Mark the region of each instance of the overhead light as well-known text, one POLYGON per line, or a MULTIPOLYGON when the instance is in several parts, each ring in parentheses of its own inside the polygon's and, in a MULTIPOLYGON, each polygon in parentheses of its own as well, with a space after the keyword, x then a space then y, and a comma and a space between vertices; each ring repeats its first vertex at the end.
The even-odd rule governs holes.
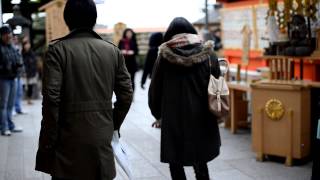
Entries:
POLYGON ((39 3, 41 1, 39 0, 29 0, 30 3, 39 3))
POLYGON ((11 4, 20 4, 21 2, 21 0, 11 0, 11 4))

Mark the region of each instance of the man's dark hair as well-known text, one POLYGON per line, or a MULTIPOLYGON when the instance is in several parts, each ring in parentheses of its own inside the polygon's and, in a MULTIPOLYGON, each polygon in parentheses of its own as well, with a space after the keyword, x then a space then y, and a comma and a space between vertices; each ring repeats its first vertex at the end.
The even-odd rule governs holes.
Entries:
POLYGON ((80 28, 86 28, 93 29, 96 23, 97 15, 97 11, 96 6, 93 0, 68 0, 65 7, 64 12, 64 19, 70 31, 71 30, 72 30, 80 28))
POLYGON ((166 42, 170 40, 174 36, 178 34, 185 33, 193 34, 197 34, 197 32, 191 23, 186 19, 182 17, 176 17, 178 18, 174 18, 172 22, 170 24, 164 36, 164 41, 166 42))
POLYGON ((8 26, 2 26, 0 29, 0 35, 6 34, 10 34, 12 31, 10 27, 8 26))

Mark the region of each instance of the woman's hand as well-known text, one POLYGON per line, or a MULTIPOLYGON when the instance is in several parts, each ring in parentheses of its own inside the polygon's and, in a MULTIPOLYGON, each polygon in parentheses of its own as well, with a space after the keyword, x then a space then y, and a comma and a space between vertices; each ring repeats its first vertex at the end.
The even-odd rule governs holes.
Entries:
POLYGON ((128 50, 127 53, 127 55, 134 55, 134 51, 132 50, 128 50))
POLYGON ((128 51, 126 50, 121 50, 121 51, 123 55, 127 55, 128 53, 128 51))

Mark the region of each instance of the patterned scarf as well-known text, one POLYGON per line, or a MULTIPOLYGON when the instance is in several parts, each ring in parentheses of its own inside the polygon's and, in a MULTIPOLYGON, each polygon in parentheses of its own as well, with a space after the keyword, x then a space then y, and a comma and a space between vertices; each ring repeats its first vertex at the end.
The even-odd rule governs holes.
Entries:
POLYGON ((173 38, 165 43, 168 47, 173 48, 177 48, 189 45, 203 43, 203 42, 202 38, 198 35, 197 34, 193 34, 181 33, 183 34, 178 34, 174 36, 173 37, 173 38))

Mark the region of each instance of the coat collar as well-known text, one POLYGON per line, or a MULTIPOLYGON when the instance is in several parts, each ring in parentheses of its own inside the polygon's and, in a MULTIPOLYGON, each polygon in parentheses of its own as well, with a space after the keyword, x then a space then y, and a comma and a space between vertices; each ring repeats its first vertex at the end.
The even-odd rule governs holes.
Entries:
POLYGON ((200 63, 206 61, 210 55, 214 54, 213 47, 213 41, 207 41, 203 46, 203 47, 199 53, 193 54, 188 56, 184 56, 176 53, 169 47, 164 43, 159 48, 160 51, 158 55, 164 58, 171 63, 183 66, 191 66, 194 64, 200 63))
POLYGON ((94 30, 86 28, 80 28, 72 30, 69 34, 61 38, 56 39, 51 41, 51 42, 55 42, 64 40, 69 39, 75 37, 92 37, 103 40, 103 38, 94 31, 94 30))

